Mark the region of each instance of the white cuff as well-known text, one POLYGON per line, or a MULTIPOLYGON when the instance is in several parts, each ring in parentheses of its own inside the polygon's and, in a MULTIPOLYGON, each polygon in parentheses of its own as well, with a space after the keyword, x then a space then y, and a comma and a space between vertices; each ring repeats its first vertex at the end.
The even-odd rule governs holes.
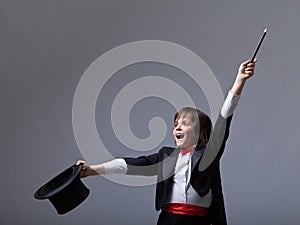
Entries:
POLYGON ((233 94, 229 91, 227 96, 224 102, 222 107, 221 112, 222 117, 226 119, 227 118, 232 115, 239 101, 240 97, 240 95, 235 95, 233 94))
POLYGON ((103 164, 105 172, 104 174, 106 175, 111 174, 126 174, 127 170, 127 165, 124 159, 122 158, 118 158, 120 159, 115 159, 111 161, 104 163, 103 164))

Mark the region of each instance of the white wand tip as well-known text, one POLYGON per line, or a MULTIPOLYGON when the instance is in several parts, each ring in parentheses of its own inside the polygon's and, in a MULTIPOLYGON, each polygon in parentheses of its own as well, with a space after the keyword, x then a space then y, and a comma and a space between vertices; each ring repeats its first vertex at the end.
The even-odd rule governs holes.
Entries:
POLYGON ((267 32, 267 28, 266 29, 265 27, 264 32, 267 32))

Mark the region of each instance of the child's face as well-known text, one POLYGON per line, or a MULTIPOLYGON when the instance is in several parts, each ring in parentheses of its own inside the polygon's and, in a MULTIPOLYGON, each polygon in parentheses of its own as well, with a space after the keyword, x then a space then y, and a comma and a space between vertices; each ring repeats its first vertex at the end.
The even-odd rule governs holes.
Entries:
POLYGON ((191 113, 187 113, 186 115, 178 117, 180 118, 175 122, 173 132, 173 136, 176 142, 176 145, 181 148, 186 148, 193 145, 196 145, 198 141, 198 134, 196 131, 196 122, 192 120, 192 118, 191 113))

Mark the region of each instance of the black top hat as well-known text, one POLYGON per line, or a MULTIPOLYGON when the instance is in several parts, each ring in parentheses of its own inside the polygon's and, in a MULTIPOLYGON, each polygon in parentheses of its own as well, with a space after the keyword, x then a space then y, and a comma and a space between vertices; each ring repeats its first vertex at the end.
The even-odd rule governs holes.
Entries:
POLYGON ((53 205, 57 211, 57 213, 61 215, 66 213, 77 207, 79 205, 88 197, 90 191, 82 182, 79 176, 79 172, 83 169, 81 164, 79 165, 73 165, 62 172, 48 182, 37 190, 33 196, 37 199, 48 199, 53 205))

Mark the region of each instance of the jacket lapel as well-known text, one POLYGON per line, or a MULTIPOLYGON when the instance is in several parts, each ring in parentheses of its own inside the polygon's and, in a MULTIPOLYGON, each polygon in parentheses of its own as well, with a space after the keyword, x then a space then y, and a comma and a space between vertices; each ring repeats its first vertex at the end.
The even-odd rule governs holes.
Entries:
POLYGON ((199 160, 202 156, 204 151, 204 146, 203 148, 197 149, 196 148, 192 156, 191 161, 192 159, 191 164, 191 171, 193 171, 195 167, 195 166, 199 160))
POLYGON ((179 149, 176 149, 169 155, 164 156, 164 159, 162 163, 162 175, 164 180, 168 179, 169 178, 174 175, 174 171, 178 156, 179 152, 179 149))

